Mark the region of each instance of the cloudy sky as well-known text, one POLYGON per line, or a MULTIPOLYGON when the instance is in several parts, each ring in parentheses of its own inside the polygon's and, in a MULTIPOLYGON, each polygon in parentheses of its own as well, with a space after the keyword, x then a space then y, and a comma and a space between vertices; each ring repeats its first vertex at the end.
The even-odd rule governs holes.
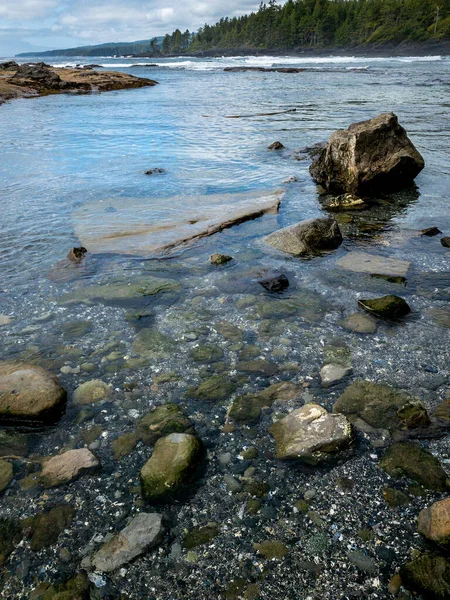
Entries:
POLYGON ((149 0, 145 1, 131 0, 0 0, 0 56, 11 56, 19 52, 70 47, 116 41, 131 41, 149 38, 171 32, 176 28, 194 30, 206 22, 211 23, 223 16, 240 15, 256 9, 260 3, 249 0, 183 0, 149 0))

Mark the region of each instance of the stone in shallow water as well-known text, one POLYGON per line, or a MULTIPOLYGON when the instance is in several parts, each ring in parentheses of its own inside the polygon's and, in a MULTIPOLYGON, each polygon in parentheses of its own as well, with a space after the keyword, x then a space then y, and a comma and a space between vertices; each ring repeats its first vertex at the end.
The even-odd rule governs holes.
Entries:
POLYGON ((279 292, 284 290, 289 287, 289 282, 287 277, 283 274, 275 274, 258 280, 258 283, 264 288, 270 292, 279 292))
POLYGON ((70 527, 76 512, 72 506, 65 504, 56 507, 50 510, 40 514, 33 518, 31 526, 32 530, 31 549, 37 551, 45 547, 50 546, 56 542, 59 536, 65 529, 70 527))
POLYGON ((250 373, 265 377, 269 377, 273 375, 278 371, 278 367, 275 363, 261 359, 262 360, 243 361, 239 361, 236 366, 237 371, 246 373, 250 373))
POLYGON ((233 260, 231 256, 223 254, 217 253, 215 253, 210 256, 210 262, 211 264, 216 266, 225 264, 233 260))
POLYGON ((60 416, 65 405, 66 397, 66 392, 59 384, 58 379, 43 368, 33 365, 18 362, 0 361, 0 421, 13 421, 30 423, 35 422, 51 422, 60 416))
POLYGON ((450 237, 443 237, 445 238, 441 238, 440 242, 442 246, 447 247, 445 248, 450 248, 450 237))
POLYGON ((370 299, 362 299, 357 302, 366 311, 382 318, 389 319, 395 319, 403 317, 410 313, 411 309, 407 303, 403 298, 393 295, 389 295, 378 298, 370 299))
POLYGON ((133 351, 140 356, 149 359, 158 359, 169 358, 176 349, 176 343, 174 339, 154 329, 148 328, 142 328, 135 338, 132 345, 133 351))
POLYGON ((450 543, 450 498, 446 498, 436 502, 427 508, 423 509, 419 514, 418 521, 418 531, 428 539, 437 543, 446 545, 450 543))
POLYGON ((22 530, 20 526, 17 522, 1 517, 0 518, 0 567, 4 564, 13 550, 15 546, 19 543, 22 538, 22 530))
POLYGON ((93 557, 92 562, 97 570, 105 572, 110 572, 115 570, 147 551, 159 544, 163 537, 164 533, 164 529, 161 515, 156 513, 139 513, 121 532, 106 543, 97 551, 93 557))
POLYGON ((11 323, 13 319, 12 317, 4 314, 0 314, 0 327, 3 326, 5 326, 11 323))
POLYGON ((197 527, 193 529, 187 533, 184 539, 184 545, 187 550, 191 549, 208 543, 217 536, 220 532, 220 528, 219 524, 215 523, 209 523, 208 525, 201 527, 197 527))
POLYGON ((314 403, 310 403, 294 411, 279 421, 273 424, 270 430, 275 439, 277 459, 290 460, 297 459, 308 464, 316 465, 329 459, 331 455, 349 446, 352 440, 352 428, 348 420, 342 415, 330 414, 322 407, 314 403))
POLYGON ((357 419, 361 419, 374 428, 395 431, 403 429, 412 429, 429 426, 430 422, 425 408, 417 399, 402 391, 385 384, 380 384, 367 381, 356 381, 347 388, 334 404, 333 411, 344 414, 358 426, 357 419))
POLYGON ((54 456, 45 462, 41 474, 41 481, 44 487, 49 488, 69 483, 83 475, 92 473, 99 468, 100 464, 97 458, 86 448, 82 448, 68 451, 62 454, 54 456))
POLYGON ((223 358, 224 354, 222 348, 217 345, 203 345, 197 347, 192 350, 192 357, 195 362, 204 363, 211 363, 219 361, 223 358))
POLYGON ((334 219, 324 218, 319 218, 300 222, 294 225, 276 231, 262 239, 265 243, 280 251, 299 256, 309 254, 314 254, 323 251, 336 249, 342 242, 342 236, 338 224, 334 219))
POLYGON ((100 380, 90 380, 77 387, 74 393, 73 398, 74 404, 78 406, 100 402, 111 397, 112 393, 112 387, 100 380))
POLYGON ((326 365, 322 367, 320 371, 320 375, 321 381, 323 386, 329 386, 339 382, 349 375, 352 371, 352 367, 348 367, 337 364, 331 364, 326 365))
POLYGON ((213 376, 201 382, 194 392, 195 397, 208 401, 216 402, 226 400, 236 389, 236 384, 234 383, 226 377, 221 375, 213 375, 213 376))
POLYGON ((423 594, 425 598, 432 600, 447 600, 450 596, 450 563, 445 557, 426 553, 421 555, 413 560, 403 565, 400 570, 400 575, 403 583, 407 588, 423 594))
POLYGON ((408 478, 414 480, 428 490, 445 491, 448 489, 447 481, 447 476, 438 459, 422 447, 411 443, 397 443, 386 450, 379 464, 380 467, 395 479, 408 478))
POLYGON ((0 460, 0 494, 6 489, 11 482, 13 478, 13 469, 12 464, 4 460, 0 460))
POLYGON ((160 199, 136 198, 114 198, 87 203, 73 213, 73 220, 76 235, 90 252, 142 255, 165 252, 200 238, 208 236, 239 223, 265 215, 277 213, 284 191, 280 190, 270 190, 235 194, 195 196, 190 198, 186 196, 160 199), (161 216, 161 207, 170 207, 165 216, 161 216))
POLYGON ((176 496, 189 481, 201 461, 202 453, 202 445, 199 439, 193 435, 182 433, 173 433, 165 437, 161 438, 156 442, 153 453, 142 469, 140 475, 142 495, 145 500, 152 502, 164 502, 176 496))
POLYGON ((437 308, 432 308, 427 311, 427 313, 436 324, 447 329, 450 329, 450 308, 446 307, 439 307, 437 308))
POLYGON ((180 407, 177 405, 169 403, 155 408, 139 420, 136 426, 136 433, 139 439, 143 441, 146 445, 153 445, 160 438, 168 435, 172 433, 183 433, 193 428, 191 421, 184 415, 180 407))
POLYGON ((265 558, 270 560, 273 559, 280 559, 285 557, 289 553, 289 549, 282 542, 278 540, 269 540, 261 543, 254 543, 253 546, 255 550, 265 558))
POLYGON ((337 261, 336 265, 341 268, 355 272, 363 273, 405 277, 411 264, 410 262, 393 258, 356 251, 348 253, 337 261))

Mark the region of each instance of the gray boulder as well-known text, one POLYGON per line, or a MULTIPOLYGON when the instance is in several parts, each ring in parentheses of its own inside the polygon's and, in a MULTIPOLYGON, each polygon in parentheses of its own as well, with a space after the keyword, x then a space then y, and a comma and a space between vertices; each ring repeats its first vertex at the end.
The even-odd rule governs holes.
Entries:
POLYGON ((290 254, 297 255, 317 254, 322 251, 333 250, 340 246, 343 238, 338 225, 334 219, 328 218, 319 218, 317 219, 307 220, 274 232, 262 239, 265 243, 277 249, 290 254))
POLYGON ((332 134, 326 146, 310 166, 310 173, 315 181, 331 193, 349 193, 357 195, 371 195, 380 191, 392 191, 409 185, 424 167, 424 160, 407 136, 406 131, 401 127, 395 114, 391 113, 384 113, 370 120, 353 124, 347 130, 339 130, 332 134))
POLYGON ((352 428, 350 423, 343 415, 331 414, 318 404, 309 403, 303 407, 292 412, 282 419, 273 424, 270 430, 276 442, 276 457, 283 460, 299 460, 308 464, 315 465, 325 462, 336 452, 349 446, 352 440, 352 428))

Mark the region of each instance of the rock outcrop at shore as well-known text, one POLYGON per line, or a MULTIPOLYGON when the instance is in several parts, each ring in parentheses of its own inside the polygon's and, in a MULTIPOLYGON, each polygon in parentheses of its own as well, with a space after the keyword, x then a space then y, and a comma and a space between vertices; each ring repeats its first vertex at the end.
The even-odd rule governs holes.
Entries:
POLYGON ((153 86, 158 83, 153 80, 136 77, 125 73, 106 71, 99 73, 93 70, 74 68, 53 67, 44 63, 31 63, 20 65, 13 61, 0 64, 0 104, 6 100, 27 97, 31 97, 68 92, 75 93, 86 93, 96 91, 106 91, 153 86))
POLYGON ((357 195, 371 195, 378 192, 396 190, 410 185, 424 167, 424 159, 416 149, 399 123, 396 115, 392 113, 384 113, 370 120, 353 124, 346 130, 339 130, 332 134, 326 146, 310 166, 310 173, 315 181, 331 193, 349 193, 357 195))

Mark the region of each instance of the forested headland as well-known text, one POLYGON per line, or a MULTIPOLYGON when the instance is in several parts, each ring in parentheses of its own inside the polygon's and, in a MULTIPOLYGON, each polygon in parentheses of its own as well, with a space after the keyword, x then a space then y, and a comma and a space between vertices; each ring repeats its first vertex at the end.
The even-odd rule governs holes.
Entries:
POLYGON ((450 0, 289 0, 282 7, 274 0, 269 0, 268 4, 261 3, 258 11, 241 17, 223 18, 214 25, 205 24, 194 34, 177 30, 165 36, 162 43, 162 50, 164 54, 240 48, 252 50, 287 50, 350 47, 398 44, 405 42, 438 42, 450 39, 450 0))

